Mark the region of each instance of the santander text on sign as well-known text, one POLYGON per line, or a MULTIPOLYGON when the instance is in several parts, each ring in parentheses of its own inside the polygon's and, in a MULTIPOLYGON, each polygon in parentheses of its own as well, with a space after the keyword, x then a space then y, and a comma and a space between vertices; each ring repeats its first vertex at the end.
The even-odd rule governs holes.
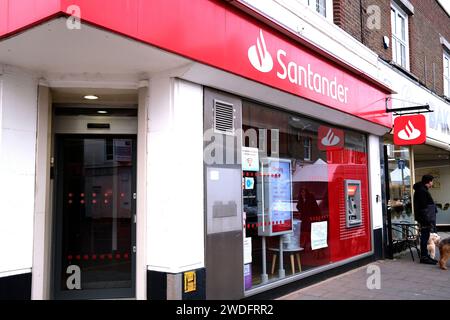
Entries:
POLYGON ((288 79, 291 83, 295 83, 299 85, 314 91, 320 94, 325 95, 341 102, 342 103, 348 103, 347 95, 349 88, 337 83, 337 78, 335 77, 331 81, 326 77, 312 71, 311 64, 308 63, 306 68, 300 65, 297 65, 294 61, 290 61, 286 66, 284 59, 287 55, 285 51, 280 49, 277 53, 277 60, 282 70, 283 73, 277 72, 277 76, 281 79, 288 79))

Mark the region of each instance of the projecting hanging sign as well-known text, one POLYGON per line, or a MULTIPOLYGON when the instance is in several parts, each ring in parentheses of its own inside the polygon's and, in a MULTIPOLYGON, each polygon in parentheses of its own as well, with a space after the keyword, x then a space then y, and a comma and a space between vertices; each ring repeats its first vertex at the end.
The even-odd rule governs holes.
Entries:
POLYGON ((394 145, 411 145, 424 144, 426 140, 426 120, 424 115, 418 114, 419 115, 404 116, 400 116, 394 119, 394 145))

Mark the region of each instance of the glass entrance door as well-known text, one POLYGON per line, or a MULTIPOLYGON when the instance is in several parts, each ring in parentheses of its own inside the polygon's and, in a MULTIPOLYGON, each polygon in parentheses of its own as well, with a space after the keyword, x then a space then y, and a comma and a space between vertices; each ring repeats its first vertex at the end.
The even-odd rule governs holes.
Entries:
POLYGON ((121 136, 103 135, 99 136, 57 135, 56 144, 56 202, 55 221, 56 231, 54 263, 55 268, 54 287, 55 299, 114 298, 134 296, 135 262, 135 186, 136 140, 135 136, 121 136))

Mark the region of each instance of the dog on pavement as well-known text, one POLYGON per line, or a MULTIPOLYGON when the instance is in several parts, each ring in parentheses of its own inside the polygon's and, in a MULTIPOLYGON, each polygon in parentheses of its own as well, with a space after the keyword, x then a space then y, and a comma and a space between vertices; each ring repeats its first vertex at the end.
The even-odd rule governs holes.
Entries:
POLYGON ((441 238, 437 233, 430 233, 430 235, 429 239, 427 243, 427 249, 429 256, 433 259, 435 258, 436 252, 436 246, 440 246, 439 245, 441 238))
POLYGON ((447 270, 447 262, 450 257, 450 238, 446 238, 442 240, 441 241, 439 245, 440 256, 439 265, 441 269, 446 270, 447 270))

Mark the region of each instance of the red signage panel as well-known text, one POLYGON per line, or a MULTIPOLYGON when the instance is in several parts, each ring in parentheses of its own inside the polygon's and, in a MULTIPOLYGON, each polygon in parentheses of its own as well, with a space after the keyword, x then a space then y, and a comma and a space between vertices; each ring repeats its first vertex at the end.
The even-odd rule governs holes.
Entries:
POLYGON ((424 144, 426 141, 426 119, 424 115, 418 114, 419 115, 400 116, 395 118, 394 123, 394 145, 411 145, 424 144))
MULTIPOLYGON (((78 6, 82 20, 200 62, 270 86, 387 127, 392 127, 392 116, 385 112, 385 103, 386 93, 366 81, 361 77, 335 64, 311 49, 307 48, 224 2, 211 0, 207 1, 165 0, 143 1, 135 0, 121 1, 99 0, 51 0, 52 7, 56 1, 60 1, 60 11, 65 13, 70 6, 78 6)), ((15 10, 14 14, 25 17, 23 21, 32 21, 33 12, 51 12, 40 7, 45 1, 19 0, 23 11, 15 10)), ((0 0, 0 4, 12 3, 17 1, 0 0)))
POLYGON ((0 0, 0 37, 4 36, 10 33, 16 32, 24 28, 34 24, 60 12, 60 0, 0 0))

